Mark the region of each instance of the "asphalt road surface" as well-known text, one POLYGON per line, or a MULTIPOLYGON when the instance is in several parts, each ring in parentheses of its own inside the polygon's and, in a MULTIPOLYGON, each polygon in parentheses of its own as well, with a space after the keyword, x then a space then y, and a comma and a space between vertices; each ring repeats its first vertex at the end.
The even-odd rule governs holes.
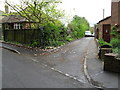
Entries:
POLYGON ((23 55, 19 55, 10 51, 9 51, 5 49, 0 48, 2 51, 2 88, 87 88, 90 86, 86 84, 85 84, 81 82, 81 83, 64 75, 54 71, 47 67, 39 63, 33 62, 33 60, 23 55))
POLYGON ((97 47, 93 37, 85 37, 78 40, 76 40, 61 47, 57 52, 53 52, 49 54, 42 55, 37 52, 37 55, 34 56, 35 52, 30 51, 25 49, 21 47, 21 48, 7 44, 2 44, 17 50, 22 54, 17 54, 12 52, 5 49, 0 48, 2 51, 2 77, 2 87, 5 88, 89 88, 100 87, 117 88, 118 86, 118 77, 116 74, 112 73, 108 73, 102 70, 102 63, 101 61, 97 59, 97 47), (85 68, 85 58, 87 59, 86 62, 86 69, 85 68), (89 75, 87 75, 85 69, 87 71, 89 75), (90 80, 89 78, 90 75, 90 80))
POLYGON ((49 55, 39 56, 34 59, 38 60, 40 63, 44 63, 52 67, 53 67, 58 70, 63 72, 63 73, 71 75, 79 80, 84 83, 88 83, 89 84, 87 79, 86 78, 84 74, 84 59, 86 55, 87 51, 90 46, 89 46, 92 40, 93 42, 94 40, 94 38, 90 37, 84 37, 86 38, 82 38, 78 40, 72 42, 62 47, 60 51, 53 53, 49 55))

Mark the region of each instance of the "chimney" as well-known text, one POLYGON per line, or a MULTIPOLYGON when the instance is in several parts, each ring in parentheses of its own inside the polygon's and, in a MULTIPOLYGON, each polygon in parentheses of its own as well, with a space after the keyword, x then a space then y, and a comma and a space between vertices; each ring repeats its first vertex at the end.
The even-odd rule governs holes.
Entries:
POLYGON ((5 7, 5 13, 9 13, 9 8, 6 4, 5 7))
POLYGON ((112 0, 111 11, 112 21, 112 25, 118 24, 119 26, 120 24, 120 0, 112 0))

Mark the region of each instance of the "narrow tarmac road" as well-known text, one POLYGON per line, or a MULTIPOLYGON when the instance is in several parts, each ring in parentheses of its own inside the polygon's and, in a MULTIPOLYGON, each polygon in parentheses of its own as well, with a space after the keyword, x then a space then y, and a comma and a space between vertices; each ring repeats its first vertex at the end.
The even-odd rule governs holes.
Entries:
POLYGON ((58 71, 59 71, 65 74, 69 74, 68 75, 73 77, 77 79, 78 81, 89 84, 87 79, 86 78, 84 74, 84 59, 86 55, 87 50, 89 47, 90 42, 95 39, 91 38, 93 37, 85 37, 70 43, 66 45, 61 48, 61 51, 54 53, 53 53, 49 55, 39 56, 35 58, 35 59, 41 63, 43 63, 50 66, 51 67, 52 67, 58 71))
POLYGON ((3 44, 3 45, 14 49, 20 52, 22 54, 16 54, 7 50, 3 49, 2 53, 3 55, 3 81, 3 87, 7 87, 10 88, 14 87, 37 88, 92 88, 104 86, 107 87, 112 87, 116 88, 118 84, 118 78, 114 73, 111 78, 111 74, 109 75, 104 72, 103 71, 102 67, 102 63, 101 61, 97 59, 97 49, 96 44, 93 37, 85 37, 78 40, 76 40, 63 46, 56 52, 49 54, 47 54, 41 55, 41 53, 30 50, 25 48, 14 46, 15 45, 3 44), (115 83, 111 83, 112 78, 114 78, 115 83), (103 76, 105 76, 103 77, 98 77, 98 74, 103 76), (110 76, 110 79, 109 79, 104 78, 107 77, 109 76, 110 76), (37 53, 37 56, 34 56, 35 53, 37 53), (86 75, 87 72, 90 75, 86 75), (96 76, 96 78, 95 78, 92 76, 96 76))
POLYGON ((54 71, 47 67, 39 63, 33 62, 32 59, 29 58, 22 55, 19 55, 15 53, 9 51, 5 49, 0 48, 2 51, 2 88, 89 88, 89 86, 87 84, 81 83, 64 75, 54 71))

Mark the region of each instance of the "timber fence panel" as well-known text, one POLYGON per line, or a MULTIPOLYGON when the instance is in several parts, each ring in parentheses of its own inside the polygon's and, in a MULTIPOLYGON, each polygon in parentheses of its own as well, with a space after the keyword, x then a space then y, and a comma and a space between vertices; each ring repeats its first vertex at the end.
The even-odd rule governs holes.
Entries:
POLYGON ((12 42, 16 42, 24 44, 31 44, 36 40, 40 42, 41 41, 40 38, 40 30, 34 29, 22 29, 18 30, 4 30, 4 40, 7 41, 12 42))

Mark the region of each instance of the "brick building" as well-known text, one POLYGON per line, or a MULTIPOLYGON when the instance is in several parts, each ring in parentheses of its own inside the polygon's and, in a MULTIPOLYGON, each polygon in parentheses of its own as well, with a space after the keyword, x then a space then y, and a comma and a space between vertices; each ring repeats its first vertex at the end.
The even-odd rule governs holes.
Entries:
POLYGON ((32 24, 32 22, 29 22, 24 18, 18 15, 12 15, 8 16, 5 16, 2 20, 2 24, 3 30, 7 30, 20 29, 30 29, 30 24, 32 24))
POLYGON ((112 26, 116 26, 115 25, 119 28, 120 31, 120 0, 115 0, 117 1, 113 0, 112 0, 111 5, 111 16, 110 16, 106 18, 105 18, 97 23, 97 28, 95 32, 96 32, 96 38, 100 39, 101 38, 105 41, 110 42, 110 41, 112 37, 111 33, 110 35, 112 26))

